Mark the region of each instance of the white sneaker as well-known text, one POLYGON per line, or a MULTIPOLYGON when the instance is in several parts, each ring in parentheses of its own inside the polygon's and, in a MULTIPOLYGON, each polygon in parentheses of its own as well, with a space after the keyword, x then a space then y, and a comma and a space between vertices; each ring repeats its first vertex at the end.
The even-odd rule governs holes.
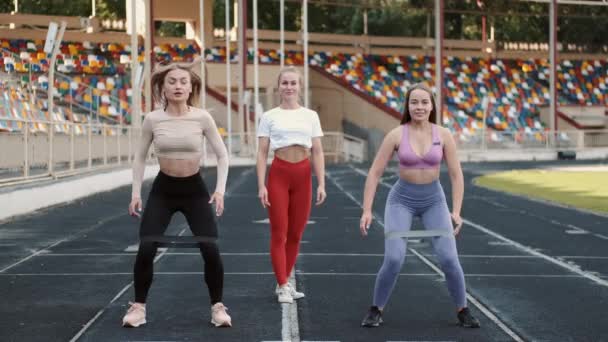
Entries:
POLYGON ((211 323, 217 327, 232 327, 231 321, 231 317, 226 312, 228 308, 224 306, 222 302, 218 302, 211 307, 211 323))
POLYGON ((129 302, 130 307, 124 317, 122 322, 123 326, 128 327, 133 327, 135 328, 141 325, 146 324, 146 311, 145 304, 139 303, 135 303, 129 302))
POLYGON ((288 285, 284 285, 284 286, 278 288, 276 292, 276 293, 278 297, 278 302, 281 303, 293 303, 293 298, 291 294, 291 290, 289 286, 288 285))
MULTIPOLYGON (((305 297, 305 295, 303 292, 299 292, 289 283, 288 283, 284 286, 288 286, 290 289, 290 293, 293 299, 297 300, 305 297)), ((278 283, 275 289, 275 292, 278 296, 279 287, 278 283)))

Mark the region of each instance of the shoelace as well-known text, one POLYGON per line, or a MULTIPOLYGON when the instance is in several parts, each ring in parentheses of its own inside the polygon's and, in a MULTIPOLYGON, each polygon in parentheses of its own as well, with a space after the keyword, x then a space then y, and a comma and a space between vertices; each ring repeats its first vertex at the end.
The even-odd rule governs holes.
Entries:
POLYGON ((290 284, 288 283, 289 292, 292 296, 296 296, 294 295, 299 294, 295 287, 294 287, 290 284))
POLYGON ((131 313, 136 310, 140 310, 145 311, 145 308, 138 304, 133 302, 129 302, 127 303, 131 306, 130 307, 127 312, 127 313, 131 313))
POLYGON ((226 310, 227 312, 228 308, 222 304, 223 305, 215 306, 213 308, 213 312, 216 313, 221 310, 225 312, 226 310))

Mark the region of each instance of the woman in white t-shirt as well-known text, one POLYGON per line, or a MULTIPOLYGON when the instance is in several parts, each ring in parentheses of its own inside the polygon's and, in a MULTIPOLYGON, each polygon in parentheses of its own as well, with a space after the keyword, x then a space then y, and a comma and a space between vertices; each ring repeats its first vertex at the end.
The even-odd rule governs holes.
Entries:
POLYGON ((294 267, 298 253, 301 238, 310 213, 312 192, 312 182, 310 156, 318 183, 316 199, 316 205, 320 205, 326 199, 324 158, 321 140, 323 134, 317 113, 300 105, 298 100, 302 84, 301 74, 293 67, 288 67, 281 70, 278 77, 278 87, 280 98, 280 106, 265 112, 260 121, 257 133, 259 143, 257 166, 259 197, 263 207, 268 209, 271 229, 271 242, 270 251, 273 269, 277 282, 276 292, 279 303, 292 303, 294 299, 303 298, 304 294, 295 290, 287 281, 294 267), (269 149, 274 151, 274 158, 269 171, 267 183, 265 180, 269 149))

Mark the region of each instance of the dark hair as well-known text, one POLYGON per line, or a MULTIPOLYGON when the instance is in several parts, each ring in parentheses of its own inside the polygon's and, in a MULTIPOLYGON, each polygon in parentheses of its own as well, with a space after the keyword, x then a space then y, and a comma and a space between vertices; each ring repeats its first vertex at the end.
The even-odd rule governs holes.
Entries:
POLYGON ((165 97, 163 95, 163 88, 166 76, 170 72, 174 70, 183 70, 189 72, 192 90, 187 100, 187 106, 193 106, 198 103, 202 84, 200 76, 192 70, 195 65, 202 62, 202 58, 198 57, 189 63, 172 63, 164 65, 159 65, 154 71, 151 76, 152 92, 153 101, 162 104, 165 109, 167 105, 165 97))
POLYGON ((400 124, 402 125, 411 121, 411 117, 409 113, 409 102, 410 96, 413 91, 418 89, 426 91, 429 94, 432 105, 432 109, 429 118, 429 122, 435 123, 436 121, 437 112, 436 102, 432 92, 431 88, 426 85, 421 83, 418 83, 411 86, 406 93, 405 99, 405 103, 403 111, 403 116, 400 124))

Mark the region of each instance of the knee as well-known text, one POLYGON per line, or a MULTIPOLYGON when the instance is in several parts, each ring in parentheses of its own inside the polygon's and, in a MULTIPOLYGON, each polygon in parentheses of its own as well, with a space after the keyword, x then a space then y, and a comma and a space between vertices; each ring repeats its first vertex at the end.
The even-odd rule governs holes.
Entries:
POLYGON ((443 256, 439 256, 439 262, 444 272, 444 273, 453 272, 458 270, 461 269, 461 266, 457 255, 445 255, 443 256))
POLYGON ((287 243, 299 243, 300 239, 301 241, 302 233, 294 230, 292 230, 288 232, 286 240, 287 243))
POLYGON ((157 248, 154 243, 143 242, 140 243, 135 263, 134 268, 135 271, 143 271, 151 269, 153 267, 154 259, 156 254, 157 248))
POLYGON ((273 232, 272 234, 271 232, 271 245, 274 246, 284 246, 287 240, 287 236, 286 235, 281 233, 277 233, 273 232))
POLYGON ((199 249, 202 255, 205 259, 210 258, 219 258, 219 249, 216 243, 212 242, 203 242, 199 243, 199 249))
POLYGON ((156 243, 152 242, 140 242, 138 249, 137 259, 140 260, 149 260, 147 259, 153 260, 156 254, 157 250, 157 248, 156 243))
POLYGON ((384 261, 383 268, 384 268, 389 272, 394 273, 398 273, 401 269, 404 260, 404 256, 396 254, 392 255, 386 255, 384 261))

